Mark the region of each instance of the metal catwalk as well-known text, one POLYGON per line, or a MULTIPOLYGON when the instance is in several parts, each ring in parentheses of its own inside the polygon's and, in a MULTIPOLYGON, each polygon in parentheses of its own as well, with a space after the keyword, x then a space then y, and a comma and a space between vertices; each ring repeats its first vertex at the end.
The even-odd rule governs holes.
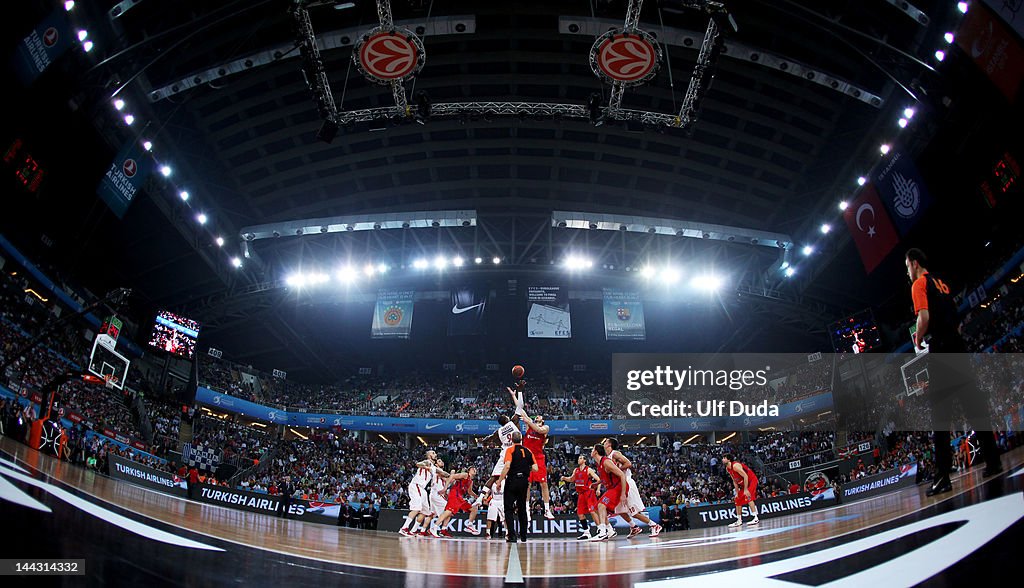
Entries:
POLYGON ((177 498, 99 475, 43 455, 5 437, 0 442, 0 516, 7 535, 3 558, 85 558, 86 576, 32 578, 33 585, 216 586, 237 583, 255 585, 476 586, 523 582, 528 586, 641 586, 645 588, 753 585, 784 586, 857 586, 962 585, 991 575, 1024 546, 1024 448, 1003 455, 1004 474, 982 481, 980 468, 954 480, 954 492, 927 499, 924 485, 827 509, 763 520, 757 529, 730 530, 724 527, 597 543, 542 539, 510 547, 502 540, 402 538, 393 533, 356 530, 281 519, 177 498))

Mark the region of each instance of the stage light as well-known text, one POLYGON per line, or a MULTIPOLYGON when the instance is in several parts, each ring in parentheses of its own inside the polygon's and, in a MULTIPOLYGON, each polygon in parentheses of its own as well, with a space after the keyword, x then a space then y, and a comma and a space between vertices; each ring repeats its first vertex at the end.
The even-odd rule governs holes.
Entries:
POLYGON ((165 177, 169 177, 172 173, 172 169, 168 166, 167 165, 163 165, 160 169, 160 173, 165 177))
POLYGON ((910 107, 906 107, 903 113, 903 116, 908 119, 908 120, 913 118, 916 113, 915 109, 910 107))
POLYGON ((152 150, 152 142, 151 142, 147 140, 143 142, 143 146, 144 148, 147 152, 152 150))
POLYGON ((905 128, 908 124, 908 120, 905 118, 900 118, 898 121, 898 126, 901 128, 905 128))
POLYGON ((880 149, 880 154, 885 155, 889 153, 892 147, 888 144, 882 144, 879 149, 880 149))
POLYGON ((413 267, 416 269, 423 269, 428 268, 429 264, 426 259, 421 258, 417 258, 413 263, 413 267))
POLYGON ((715 292, 721 287, 722 281, 719 277, 712 275, 702 275, 694 278, 691 282, 691 287, 709 292, 715 292))
POLYGON ((368 277, 373 276, 376 271, 376 267, 375 266, 371 264, 367 264, 364 268, 364 272, 368 277))
POLYGON ((501 259, 498 257, 496 256, 492 258, 492 263, 495 265, 497 265, 501 263, 501 259))
POLYGON ((861 176, 857 178, 857 183, 859 186, 863 186, 867 182, 867 178, 861 176))
POLYGON ((805 245, 802 250, 803 255, 805 256, 809 256, 813 254, 814 250, 813 246, 809 245, 805 245))
POLYGON ((823 223, 820 228, 820 232, 823 234, 828 234, 831 230, 832 228, 830 224, 826 223, 823 223))
POLYGON ((122 111, 125 106, 125 102, 121 99, 116 99, 113 103, 114 106, 117 111, 122 111))
POLYGON ((123 119, 126 125, 132 126, 131 125, 135 122, 135 117, 131 114, 126 114, 123 119))
POLYGON ((460 267, 464 264, 464 260, 461 256, 457 256, 452 259, 452 265, 456 267, 460 267))
POLYGON ((670 267, 663 270, 661 274, 661 281, 667 285, 671 285, 676 283, 680 280, 681 276, 679 270, 670 267))
POLYGON ((474 263, 476 264, 480 264, 484 261, 483 260, 481 257, 477 257, 474 259, 474 263))
POLYGON ((443 270, 448 264, 448 260, 444 257, 439 255, 435 258, 434 263, 435 268, 439 270, 443 270))
POLYGON ((780 268, 784 270, 790 267, 790 263, 787 261, 783 261, 780 267, 780 268))
POLYGON ((646 265, 640 270, 640 274, 643 278, 648 279, 652 278, 656 274, 655 270, 652 266, 646 265))
POLYGON ((218 236, 215 240, 216 243, 218 247, 223 247, 225 243, 225 241, 223 237, 218 236))
POLYGON ((81 42, 84 42, 88 36, 88 32, 85 30, 78 30, 77 33, 78 40, 81 42))
POLYGON ((336 275, 338 281, 345 284, 349 284, 357 280, 358 272, 350 265, 346 265, 339 269, 336 275))
POLYGON ((183 190, 179 192, 179 197, 180 197, 182 201, 188 201, 190 196, 188 192, 184 190, 183 190))
POLYGON ((205 225, 207 223, 208 219, 207 215, 204 213, 199 213, 196 217, 197 222, 201 225, 205 225))
POLYGON ((377 266, 377 272, 382 274, 387 272, 389 270, 389 266, 383 263, 382 263, 377 266))
POLYGON ((845 211, 849 206, 849 202, 844 200, 840 202, 838 206, 841 211, 845 211))
POLYGON ((968 12, 969 6, 968 2, 964 1, 962 1, 957 3, 957 8, 962 14, 966 14, 968 12))
POLYGON ((940 62, 944 61, 946 55, 944 51, 940 50, 937 50, 934 55, 935 59, 940 62))
POLYGON ((952 44, 954 41, 954 35, 952 32, 948 32, 944 34, 944 39, 947 44, 952 44))
POLYGON ((564 262, 565 267, 571 271, 584 269, 592 267, 593 263, 592 261, 586 258, 573 255, 569 255, 564 262))
POLYGON ((240 258, 238 257, 233 257, 231 261, 233 267, 237 268, 241 268, 242 266, 242 262, 240 258))
POLYGON ((787 278, 795 275, 796 271, 794 267, 789 267, 785 269, 784 274, 787 278))
POLYGON ((89 52, 94 48, 94 43, 91 41, 87 41, 83 43, 83 50, 88 53, 89 52))
POLYGON ((64 2, 64 7, 66 11, 70 11, 74 8, 75 4, 76 3, 72 0, 66 0, 68 1, 64 2))

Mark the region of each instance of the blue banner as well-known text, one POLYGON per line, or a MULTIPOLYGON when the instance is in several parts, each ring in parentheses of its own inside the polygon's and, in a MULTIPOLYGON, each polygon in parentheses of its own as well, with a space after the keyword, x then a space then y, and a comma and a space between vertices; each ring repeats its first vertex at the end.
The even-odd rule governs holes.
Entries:
POLYGON ((894 150, 886 161, 877 167, 872 179, 880 199, 890 212, 891 219, 901 236, 905 236, 922 217, 933 201, 926 186, 911 157, 904 152, 894 150))
POLYGON ((605 288, 603 292, 603 310, 606 340, 636 340, 641 341, 646 340, 644 309, 638 292, 627 292, 620 290, 605 288))
POLYGON ((27 36, 18 44, 14 59, 14 68, 21 82, 27 86, 33 82, 57 59, 73 45, 73 35, 66 11, 61 8, 57 8, 48 16, 27 36))
POLYGON ((371 338, 400 338, 405 339, 409 338, 413 316, 415 291, 409 290, 403 291, 379 289, 371 327, 371 338))
MULTIPOLYGON (((265 406, 199 387, 196 396, 196 402, 228 412, 244 415, 273 423, 297 427, 324 428, 339 427, 344 429, 399 433, 483 436, 494 432, 498 427, 496 420, 459 420, 410 417, 394 417, 332 414, 328 413, 286 411, 265 406)), ((587 435, 592 436, 633 433, 638 434, 709 431, 747 428, 800 417, 831 409, 833 405, 832 393, 828 392, 779 406, 779 415, 772 417, 668 418, 661 419, 651 418, 603 420, 547 420, 551 436, 587 435)))
POLYGON ((97 193, 120 220, 134 199, 138 190, 142 187, 154 165, 154 161, 143 149, 140 145, 133 141, 124 145, 117 155, 97 188, 97 193))

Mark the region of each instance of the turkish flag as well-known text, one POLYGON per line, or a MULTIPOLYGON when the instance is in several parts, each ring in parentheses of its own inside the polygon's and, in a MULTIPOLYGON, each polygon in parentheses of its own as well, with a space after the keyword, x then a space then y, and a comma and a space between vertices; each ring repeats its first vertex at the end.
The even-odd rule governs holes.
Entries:
POLYGON ((844 213, 844 218, 858 249, 867 273, 872 272, 900 241, 885 207, 882 203, 873 183, 868 183, 844 213))

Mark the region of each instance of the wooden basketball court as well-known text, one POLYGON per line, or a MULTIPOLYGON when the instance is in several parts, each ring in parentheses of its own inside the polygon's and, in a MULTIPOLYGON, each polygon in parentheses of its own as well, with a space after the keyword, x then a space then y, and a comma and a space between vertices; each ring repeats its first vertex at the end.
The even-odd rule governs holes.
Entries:
POLYGON ((531 585, 684 585, 698 579, 702 586, 754 581, 775 585, 868 585, 902 585, 969 578, 963 559, 1000 561, 1019 552, 1024 537, 1023 448, 1003 455, 1004 474, 982 481, 980 467, 954 480, 954 491, 928 499, 924 485, 832 508, 762 520, 760 527, 739 529, 713 528, 596 543, 546 539, 512 546, 501 540, 403 538, 394 533, 358 530, 287 520, 182 499, 109 478, 51 458, 4 437, 0 442, 0 508, 10 536, 19 538, 9 557, 85 558, 87 576, 102 583, 218 585, 229 582, 284 583, 404 584, 413 586, 524 583, 531 585))

